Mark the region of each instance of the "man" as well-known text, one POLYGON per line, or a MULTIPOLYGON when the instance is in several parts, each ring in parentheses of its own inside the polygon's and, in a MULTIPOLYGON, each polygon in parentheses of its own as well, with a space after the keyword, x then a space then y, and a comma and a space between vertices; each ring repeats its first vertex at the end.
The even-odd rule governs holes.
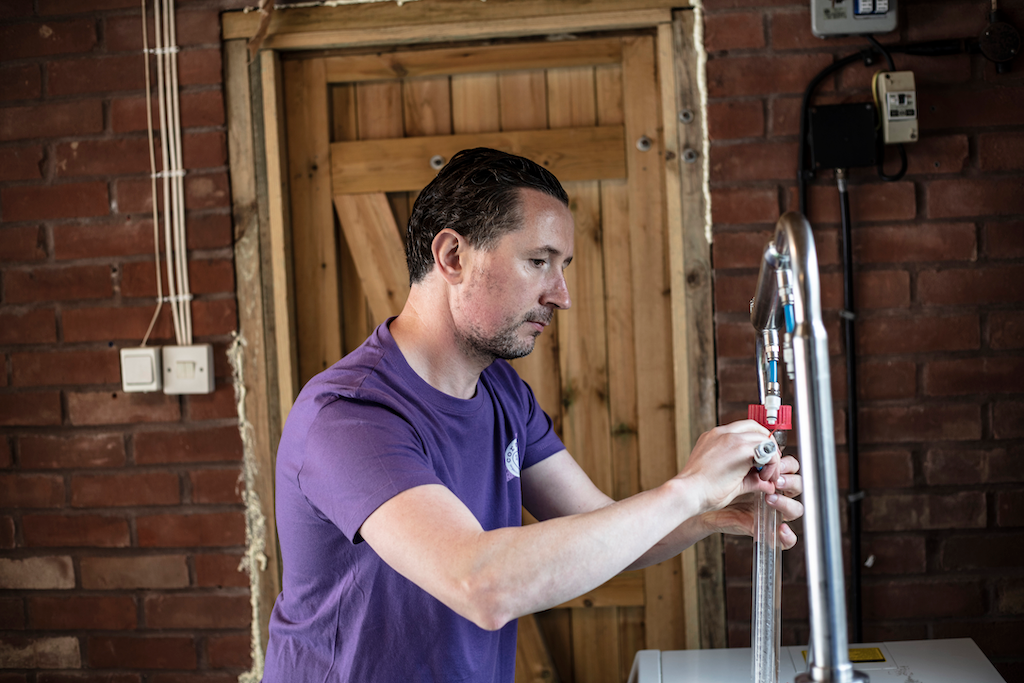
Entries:
MULTIPOLYGON (((599 491, 567 452, 528 388, 505 361, 528 354, 556 310, 571 306, 563 271, 573 256, 573 221, 564 189, 549 172, 529 160, 482 148, 459 153, 420 194, 410 218, 406 242, 412 288, 402 314, 384 324, 357 350, 314 379, 301 392, 285 426, 277 461, 277 520, 284 566, 284 588, 272 615, 264 681, 513 682, 517 617, 552 607, 600 585, 623 570, 661 562, 712 532, 752 533, 751 496, 766 491, 787 520, 800 516, 803 507, 791 499, 801 488, 795 459, 777 457, 759 473, 753 469, 754 448, 770 434, 751 420, 720 427, 700 437, 683 472, 661 486, 616 503, 599 491), (541 522, 521 527, 521 505, 541 522)), ((782 543, 792 547, 796 536, 783 524, 782 543)))

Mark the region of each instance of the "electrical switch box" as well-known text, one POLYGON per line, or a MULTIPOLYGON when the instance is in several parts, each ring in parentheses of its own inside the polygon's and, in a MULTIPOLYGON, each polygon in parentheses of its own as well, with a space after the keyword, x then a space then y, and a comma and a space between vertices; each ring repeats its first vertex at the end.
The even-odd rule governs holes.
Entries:
POLYGON ((205 394, 212 393, 214 389, 213 356, 212 346, 208 344, 185 346, 163 346, 163 390, 165 394, 205 394))
POLYGON ((833 36, 885 33, 895 30, 897 26, 898 5, 897 0, 811 0, 812 31, 814 35, 821 38, 833 36))
POLYGON ((122 382, 122 391, 127 392, 146 392, 159 391, 162 385, 161 360, 161 351, 159 347, 134 347, 120 349, 120 359, 122 382))
POLYGON ((900 71, 880 73, 876 81, 876 95, 881 111, 883 138, 885 144, 916 142, 918 138, 918 127, 915 79, 912 71, 900 71))

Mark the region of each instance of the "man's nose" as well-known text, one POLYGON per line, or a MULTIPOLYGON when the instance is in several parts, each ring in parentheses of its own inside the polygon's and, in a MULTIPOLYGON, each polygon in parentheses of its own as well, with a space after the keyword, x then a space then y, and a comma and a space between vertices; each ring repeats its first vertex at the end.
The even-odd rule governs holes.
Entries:
POLYGON ((567 309, 571 307, 571 298, 569 294, 567 283, 564 276, 564 272, 559 272, 551 286, 545 294, 542 303, 552 305, 560 309, 567 309))

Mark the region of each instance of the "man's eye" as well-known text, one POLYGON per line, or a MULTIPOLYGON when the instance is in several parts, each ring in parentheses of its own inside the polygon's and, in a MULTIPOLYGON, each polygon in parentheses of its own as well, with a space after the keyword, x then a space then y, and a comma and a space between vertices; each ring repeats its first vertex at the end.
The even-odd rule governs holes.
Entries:
POLYGON ((545 259, 531 259, 532 264, 536 267, 542 267, 547 264, 545 259))

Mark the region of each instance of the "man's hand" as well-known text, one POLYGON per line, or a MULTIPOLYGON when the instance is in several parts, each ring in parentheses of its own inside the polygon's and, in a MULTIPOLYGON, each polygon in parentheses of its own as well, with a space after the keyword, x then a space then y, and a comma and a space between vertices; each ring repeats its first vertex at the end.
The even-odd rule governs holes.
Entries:
MULTIPOLYGON (((701 521, 709 532, 719 532, 740 535, 754 536, 756 529, 756 518, 757 492, 736 497, 732 503, 724 508, 705 513, 701 517, 701 521)), ((780 512, 783 521, 791 521, 803 515, 803 504, 793 499, 802 493, 802 477, 798 475, 799 463, 794 457, 786 456, 779 461, 776 471, 777 475, 774 480, 774 492, 767 495, 766 502, 780 512)), ((784 549, 790 549, 797 543, 797 537, 788 524, 782 523, 779 529, 779 537, 784 549)))

